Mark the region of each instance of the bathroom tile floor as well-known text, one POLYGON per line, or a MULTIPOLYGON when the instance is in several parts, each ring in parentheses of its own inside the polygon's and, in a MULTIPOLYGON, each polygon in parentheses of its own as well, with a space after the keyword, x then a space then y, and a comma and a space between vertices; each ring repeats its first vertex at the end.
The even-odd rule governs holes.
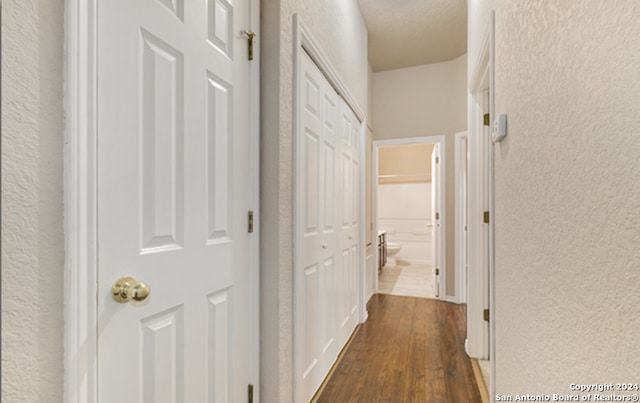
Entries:
POLYGON ((386 294, 427 298, 435 298, 435 294, 433 288, 432 274, 430 265, 418 264, 410 264, 402 261, 398 261, 398 265, 394 267, 385 266, 379 273, 379 283, 378 292, 382 294, 386 294))

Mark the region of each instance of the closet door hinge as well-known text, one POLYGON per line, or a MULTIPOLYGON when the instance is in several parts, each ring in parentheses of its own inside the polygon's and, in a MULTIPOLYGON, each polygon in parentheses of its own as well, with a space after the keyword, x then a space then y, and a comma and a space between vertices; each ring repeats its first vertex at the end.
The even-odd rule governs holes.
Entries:
POLYGON ((253 60, 254 58, 254 38, 256 37, 256 33, 250 30, 243 30, 242 33, 247 37, 248 41, 248 60, 253 60))
POLYGON ((251 384, 249 384, 248 387, 248 403, 253 403, 254 393, 254 386, 251 384))
POLYGON ((490 313, 489 309, 484 309, 483 314, 484 321, 485 321, 489 322, 490 318, 490 313))
POLYGON ((483 222, 487 224, 491 223, 490 222, 490 213, 489 211, 485 211, 483 215, 483 222))
POLYGON ((489 115, 488 113, 483 115, 483 122, 484 126, 490 126, 490 113, 489 115))

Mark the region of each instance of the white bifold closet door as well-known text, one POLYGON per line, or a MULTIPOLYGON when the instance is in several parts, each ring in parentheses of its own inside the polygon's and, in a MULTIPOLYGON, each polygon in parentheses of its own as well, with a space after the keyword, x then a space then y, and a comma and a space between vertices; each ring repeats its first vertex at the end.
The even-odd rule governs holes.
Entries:
POLYGON ((358 144, 359 123, 355 115, 308 56, 302 55, 298 99, 299 119, 296 131, 296 232, 294 334, 296 401, 306 402, 311 399, 330 369, 357 324, 358 306, 357 274, 359 265, 358 144))

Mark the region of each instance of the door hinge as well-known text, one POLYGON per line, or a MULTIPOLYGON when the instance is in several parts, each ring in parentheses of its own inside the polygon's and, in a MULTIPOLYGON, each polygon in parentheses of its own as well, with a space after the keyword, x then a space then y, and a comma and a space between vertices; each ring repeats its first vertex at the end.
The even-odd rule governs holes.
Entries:
POLYGON ((439 218, 439 212, 436 212, 435 215, 435 219, 438 220, 439 218))
POLYGON ((489 321, 490 317, 490 313, 489 309, 484 309, 483 314, 484 321, 490 322, 489 321))
POLYGON ((253 403, 254 387, 252 384, 249 384, 248 387, 248 401, 249 403, 253 403))
POLYGON ((489 211, 485 211, 483 215, 483 222, 487 224, 491 223, 490 222, 490 213, 489 211))
POLYGON ((436 157, 436 163, 439 163, 439 157, 436 157))
POLYGON ((488 113, 483 115, 483 122, 484 126, 490 126, 490 114, 488 113))
POLYGON ((254 231, 254 213, 253 211, 249 211, 248 214, 248 233, 253 233, 254 231))
POLYGON ((248 60, 253 60, 254 58, 253 52, 254 44, 254 39, 256 35, 253 31, 249 30, 243 30, 243 34, 247 37, 248 41, 248 60))
POLYGON ((435 270, 436 275, 439 275, 440 271, 439 267, 438 269, 437 267, 435 270))

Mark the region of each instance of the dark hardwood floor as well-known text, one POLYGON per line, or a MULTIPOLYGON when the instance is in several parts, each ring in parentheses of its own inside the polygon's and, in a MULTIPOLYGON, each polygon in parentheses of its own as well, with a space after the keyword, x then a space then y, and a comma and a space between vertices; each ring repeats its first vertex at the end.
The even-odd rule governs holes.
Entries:
POLYGON ((356 334, 315 401, 332 403, 355 402, 450 402, 455 403, 482 402, 470 361, 464 351, 466 332, 465 306, 428 299, 377 294, 372 297, 368 305, 369 318, 356 334))

